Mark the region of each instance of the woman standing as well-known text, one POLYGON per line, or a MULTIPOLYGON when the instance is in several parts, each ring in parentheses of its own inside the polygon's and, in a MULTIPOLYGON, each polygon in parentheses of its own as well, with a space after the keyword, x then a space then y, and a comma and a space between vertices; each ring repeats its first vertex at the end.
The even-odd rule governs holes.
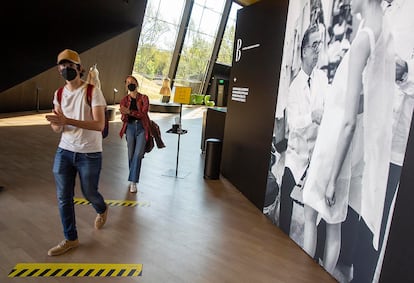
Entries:
POLYGON ((386 189, 391 145, 392 113, 395 66, 391 34, 384 20, 380 0, 352 0, 352 14, 361 16, 361 24, 349 50, 341 62, 332 83, 332 93, 327 96, 325 109, 303 191, 305 211, 304 248, 311 256, 315 255, 317 215, 321 216, 327 223, 323 265, 328 272, 332 273, 337 263, 341 245, 341 224, 346 218, 348 205, 352 206, 366 222, 374 235, 374 246, 378 246, 377 239, 380 217, 386 189), (358 191, 361 196, 352 204, 349 191, 358 191), (362 177, 359 186, 355 186, 353 179, 362 177), (362 160, 362 168, 355 165, 362 160))
POLYGON ((123 125, 119 134, 120 134, 121 139, 125 133, 126 137, 128 151, 129 171, 129 175, 128 180, 130 183, 128 188, 131 193, 137 193, 137 184, 139 181, 143 155, 144 157, 146 141, 149 139, 150 130, 148 113, 149 105, 149 100, 147 96, 138 92, 138 87, 139 85, 137 79, 133 76, 130 75, 126 77, 125 83, 128 93, 120 102, 120 111, 122 115, 121 118, 123 125))

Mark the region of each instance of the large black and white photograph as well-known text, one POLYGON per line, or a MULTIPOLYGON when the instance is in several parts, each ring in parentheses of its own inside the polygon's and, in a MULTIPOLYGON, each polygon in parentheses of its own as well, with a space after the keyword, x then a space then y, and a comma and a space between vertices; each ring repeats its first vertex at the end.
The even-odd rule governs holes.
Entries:
POLYGON ((414 9, 414 0, 294 0, 289 5, 276 109, 265 203, 263 213, 338 281, 363 283, 379 281, 385 251, 410 129, 414 103, 414 17, 410 14, 414 9))

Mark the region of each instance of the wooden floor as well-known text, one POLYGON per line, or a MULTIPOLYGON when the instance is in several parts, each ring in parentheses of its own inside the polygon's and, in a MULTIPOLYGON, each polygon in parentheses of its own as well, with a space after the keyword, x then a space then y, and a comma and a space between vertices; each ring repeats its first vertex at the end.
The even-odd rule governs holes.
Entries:
MULTIPOLYGON (((80 246, 66 254, 56 257, 47 257, 47 250, 62 240, 63 236, 56 201, 52 165, 59 135, 52 132, 44 117, 45 113, 24 113, 0 114, 0 185, 6 187, 0 193, 0 282, 201 282, 294 282, 336 282, 333 278, 329 275, 271 222, 235 188, 223 178, 219 180, 207 180, 203 179, 204 157, 200 149, 203 107, 183 108, 183 128, 189 132, 181 136, 177 177, 175 177, 178 135, 166 133, 178 114, 150 113, 152 119, 159 123, 167 148, 155 149, 144 157, 138 194, 128 193, 126 143, 117 136, 121 125, 118 114, 115 120, 110 122, 110 136, 104 140, 103 167, 101 176, 100 189, 106 200, 137 201, 139 205, 131 207, 121 205, 110 207, 107 223, 101 231, 94 230, 93 223, 96 215, 91 205, 75 205, 80 246), (19 263, 79 263, 142 264, 141 276, 103 278, 83 277, 64 278, 60 277, 8 277, 9 272, 19 263)), ((75 197, 82 198, 78 187, 75 197)))

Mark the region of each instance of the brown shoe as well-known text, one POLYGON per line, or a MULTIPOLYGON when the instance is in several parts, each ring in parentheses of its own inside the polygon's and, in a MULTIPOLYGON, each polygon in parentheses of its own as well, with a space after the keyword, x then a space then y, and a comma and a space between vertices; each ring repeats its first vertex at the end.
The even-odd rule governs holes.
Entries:
POLYGON ((72 241, 68 240, 65 239, 56 246, 52 248, 48 251, 48 255, 51 256, 55 256, 63 254, 70 250, 70 249, 75 248, 79 245, 79 243, 78 239, 72 241))
POLYGON ((100 214, 97 215, 95 221, 95 229, 101 229, 104 225, 106 222, 108 211, 108 205, 106 205, 106 211, 105 209, 104 213, 100 214))

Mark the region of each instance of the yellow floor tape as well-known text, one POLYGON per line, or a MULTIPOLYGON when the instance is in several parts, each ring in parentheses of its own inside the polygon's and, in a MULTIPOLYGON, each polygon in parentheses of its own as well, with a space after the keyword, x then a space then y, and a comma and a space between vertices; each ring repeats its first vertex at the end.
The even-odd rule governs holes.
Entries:
MULTIPOLYGON (((118 206, 133 207, 137 206, 141 207, 150 206, 150 202, 140 201, 120 200, 105 200, 106 203, 110 206, 118 206)), ((91 203, 85 199, 81 198, 74 198, 74 203, 80 205, 88 205, 91 203)))
POLYGON ((142 264, 96 264, 74 263, 18 263, 8 275, 8 277, 134 277, 142 275, 142 264))

